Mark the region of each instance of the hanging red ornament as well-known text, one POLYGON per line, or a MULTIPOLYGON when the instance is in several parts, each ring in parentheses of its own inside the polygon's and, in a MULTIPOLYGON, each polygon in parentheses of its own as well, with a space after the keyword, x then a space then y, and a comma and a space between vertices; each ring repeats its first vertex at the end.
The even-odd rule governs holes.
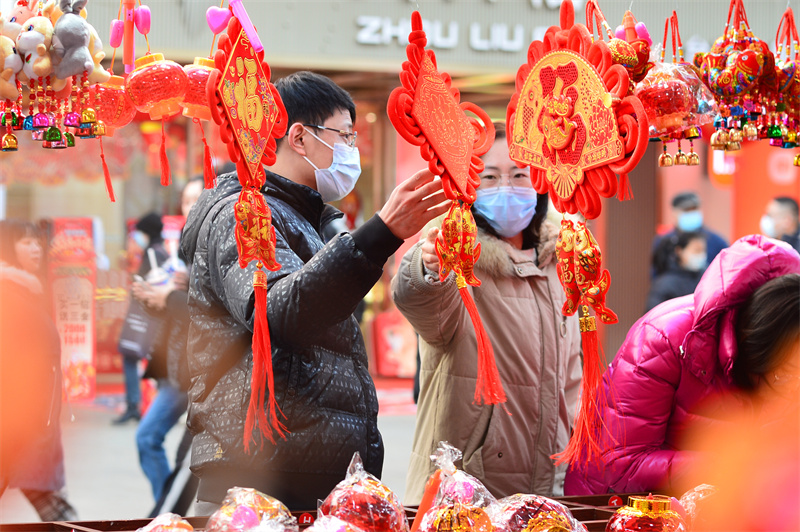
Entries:
MULTIPOLYGON (((613 197, 618 189, 622 190, 620 200, 627 196, 627 174, 638 164, 648 144, 648 125, 645 111, 639 99, 628 92, 631 86, 628 69, 615 61, 615 56, 603 40, 594 40, 588 27, 574 22, 574 8, 570 0, 561 3, 560 26, 548 28, 542 41, 533 41, 529 47, 527 62, 517 71, 516 90, 507 110, 507 135, 511 158, 521 166, 530 166, 533 186, 540 193, 547 192, 559 213, 580 213, 587 219, 597 218, 601 210, 600 197, 613 197)), ((611 277, 602 267, 600 248, 584 222, 576 225, 564 218, 557 243, 558 275, 567 297, 562 312, 566 315, 580 314, 584 367, 581 396, 572 436, 566 450, 554 456, 559 463, 590 459, 598 453, 597 394, 603 366, 599 351, 595 318, 589 315, 590 306, 605 324, 617 323, 617 316, 604 305, 611 277)), ((589 2, 587 9, 591 21, 597 12, 596 2, 589 2)), ((639 63, 632 63, 628 68, 635 68, 639 63)))
POLYGON ((494 128, 488 115, 477 105, 460 101, 459 91, 451 87, 450 75, 438 71, 434 52, 426 49, 427 41, 419 11, 412 13, 412 27, 407 48, 408 61, 404 62, 400 77, 402 85, 391 92, 387 106, 387 114, 398 133, 411 144, 419 146, 423 158, 428 161, 430 172, 441 176, 445 194, 453 203, 442 225, 442 230, 435 244, 440 262, 440 277, 443 281, 451 272, 455 273, 459 292, 472 320, 478 345, 478 370, 475 403, 497 404, 505 402, 505 395, 495 362, 491 343, 485 332, 476 307, 468 287, 482 284, 473 274, 474 264, 480 255, 480 246, 477 242, 477 228, 470 208, 475 199, 483 164, 480 156, 487 152, 494 142, 494 128), (478 118, 467 117, 465 110, 475 114, 478 118))
POLYGON ((204 148, 203 165, 204 184, 205 188, 213 188, 216 176, 214 171, 210 149, 206 139, 201 120, 206 121, 211 119, 211 113, 209 99, 206 90, 208 79, 214 67, 214 60, 197 56, 193 63, 184 67, 188 78, 188 85, 185 97, 181 104, 183 108, 183 115, 192 119, 199 127, 204 148))
POLYGON ((621 65, 615 64, 606 41, 594 40, 586 26, 574 23, 574 10, 571 1, 565 0, 561 7, 561 26, 549 28, 542 41, 532 41, 528 51, 528 61, 517 71, 516 90, 507 110, 507 132, 511 158, 521 166, 530 166, 533 186, 540 193, 550 192, 550 198, 559 212, 581 213, 588 219, 596 218, 601 211, 600 197, 613 197, 618 191, 617 174, 626 189, 627 175, 637 164, 646 150, 648 141, 648 126, 644 109, 639 99, 628 94, 630 82, 627 70, 621 65))
MULTIPOLYGON (((257 265, 253 280, 255 299, 251 392, 243 437, 245 452, 249 453, 252 439, 263 443, 264 437, 275 443, 274 433, 283 438, 287 429, 279 419, 284 416, 277 404, 274 393, 271 347, 267 319, 267 275, 262 268, 275 271, 281 267, 275 260, 276 235, 271 223, 271 212, 261 191, 266 177, 262 166, 275 163, 276 139, 285 135, 288 118, 278 91, 270 81, 270 67, 263 59, 263 50, 257 52, 247 27, 254 32, 248 18, 243 28, 240 18, 248 16, 240 2, 234 15, 229 15, 226 33, 220 36, 218 48, 214 57, 215 68, 208 79, 207 92, 212 118, 220 127, 220 138, 227 144, 229 157, 236 165, 242 190, 234 207, 236 222, 235 234, 240 267, 244 268, 254 260, 257 265)), ((206 18, 213 32, 216 25, 217 8, 210 8, 206 18)))
POLYGON ((106 136, 112 137, 115 130, 123 127, 131 122, 136 114, 136 109, 125 89, 125 78, 114 75, 106 83, 96 84, 90 87, 90 100, 93 104, 97 119, 103 122, 106 128, 106 136))
POLYGON ((187 90, 188 78, 183 68, 175 62, 170 60, 165 60, 163 54, 153 53, 136 59, 134 71, 129 75, 126 81, 126 90, 133 104, 138 111, 149 113, 151 119, 158 120, 171 117, 181 112, 181 105, 187 90))
POLYGON ((211 114, 209 102, 206 89, 208 79, 214 67, 214 61, 208 58, 196 57, 193 63, 184 67, 188 80, 187 90, 185 96, 180 105, 183 107, 183 115, 192 118, 197 118, 201 120, 211 120, 211 114))

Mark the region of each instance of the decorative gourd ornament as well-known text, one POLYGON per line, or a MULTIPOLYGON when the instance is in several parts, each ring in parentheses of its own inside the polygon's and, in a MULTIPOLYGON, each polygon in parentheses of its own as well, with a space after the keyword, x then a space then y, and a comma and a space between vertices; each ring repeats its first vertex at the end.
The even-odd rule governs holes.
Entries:
MULTIPOLYGON (((214 59, 215 68, 210 74, 207 85, 207 93, 212 118, 220 127, 220 137, 227 146, 230 159, 235 163, 242 190, 234 207, 236 222, 235 234, 240 267, 244 268, 254 260, 257 266, 253 279, 255 297, 251 391, 243 436, 245 452, 249 453, 252 439, 258 440, 263 447, 264 437, 274 444, 276 435, 285 439, 286 428, 278 417, 284 417, 275 399, 272 366, 272 357, 267 318, 267 274, 261 268, 276 271, 281 267, 275 259, 275 231, 271 223, 271 212, 261 191, 266 179, 263 166, 275 163, 276 138, 283 137, 288 126, 288 118, 278 91, 270 81, 270 67, 263 59, 263 50, 256 50, 253 43, 257 36, 248 17, 243 25, 241 20, 248 15, 239 2, 237 9, 227 13, 227 32, 221 35, 214 59), (239 113, 240 106, 259 111, 239 113)), ((206 13, 209 25, 215 33, 225 28, 219 23, 220 8, 211 7, 206 13)))
MULTIPOLYGON (((619 188, 627 189, 627 173, 635 167, 646 150, 648 141, 648 124, 644 108, 638 98, 628 93, 630 78, 626 68, 614 62, 607 43, 593 39, 587 27, 574 22, 574 9, 571 0, 563 0, 560 13, 560 26, 549 28, 541 41, 533 41, 528 50, 527 62, 519 68, 516 78, 516 91, 507 110, 507 136, 511 158, 521 167, 530 166, 533 186, 540 193, 548 193, 556 209, 562 213, 581 214, 588 219, 596 218, 601 212, 600 197, 613 197, 619 188)), ((599 423, 597 415, 597 393, 602 369, 595 320, 588 312, 591 307, 603 323, 616 323, 617 316, 604 306, 611 276, 603 269, 599 247, 585 223, 574 224, 564 217, 557 245, 558 274, 567 298, 562 311, 566 316, 579 312, 584 356, 584 375, 580 403, 568 448, 555 456, 557 463, 585 461, 597 456, 599 423)))
POLYGON ((440 263, 439 278, 444 281, 451 272, 455 273, 458 290, 474 326, 478 347, 478 372, 474 403, 495 404, 504 403, 506 398, 494 358, 491 342, 485 332, 469 288, 480 286, 480 281, 474 276, 474 266, 480 255, 480 245, 477 241, 477 228, 470 208, 476 197, 476 190, 480 183, 479 173, 484 166, 480 156, 487 152, 494 142, 494 128, 487 114, 475 104, 461 101, 458 90, 451 87, 450 75, 438 71, 434 51, 426 50, 427 40, 419 11, 414 11, 411 18, 412 29, 406 51, 408 60, 404 62, 400 76, 402 86, 392 90, 387 105, 387 114, 399 135, 413 145, 418 146, 432 173, 441 176, 445 196, 453 202, 442 224, 441 231, 436 241, 436 250, 440 263), (466 116, 465 110, 475 114, 477 119, 466 116))

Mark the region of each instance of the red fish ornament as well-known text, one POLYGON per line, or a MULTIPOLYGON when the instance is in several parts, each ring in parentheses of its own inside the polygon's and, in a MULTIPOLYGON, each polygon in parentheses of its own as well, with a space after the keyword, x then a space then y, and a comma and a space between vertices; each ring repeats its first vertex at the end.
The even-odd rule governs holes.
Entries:
MULTIPOLYGON (((214 57, 215 69, 210 73, 206 89, 211 108, 212 119, 220 126, 220 137, 227 146, 230 159, 235 163, 242 190, 234 207, 236 223, 235 233, 240 267, 245 268, 254 260, 257 265, 253 280, 255 299, 251 393, 245 424, 244 437, 245 450, 249 453, 251 440, 256 439, 253 433, 257 423, 263 446, 263 436, 274 443, 274 433, 283 438, 286 429, 279 419, 282 415, 274 396, 271 349, 267 320, 267 275, 263 268, 276 272, 280 267, 275 258, 275 231, 271 224, 271 213, 261 191, 265 181, 263 166, 275 163, 276 140, 285 134, 288 118, 280 96, 270 79, 270 68, 263 58, 263 52, 254 49, 252 36, 247 33, 238 17, 246 14, 239 3, 238 16, 231 15, 227 24, 227 33, 220 36, 218 48, 214 57)), ((219 13, 215 11, 215 22, 219 13)))
POLYGON ((505 402, 506 398, 495 362, 491 343, 485 332, 468 287, 480 287, 480 281, 474 275, 473 268, 480 254, 480 246, 477 242, 477 228, 470 208, 475 199, 483 164, 480 156, 487 152, 494 141, 494 128, 488 115, 478 106, 468 102, 461 102, 458 90, 451 87, 450 75, 438 71, 434 52, 425 49, 427 39, 422 27, 421 15, 415 11, 412 15, 412 27, 407 48, 408 60, 404 62, 400 78, 402 86, 393 90, 388 100, 387 113, 398 134, 410 143, 420 147, 422 157, 428 161, 430 172, 441 176, 445 194, 453 203, 443 223, 436 247, 440 262, 439 278, 444 281, 451 272, 455 272, 458 289, 475 328, 478 346, 478 379, 475 395, 475 403, 497 404, 505 402), (465 111, 473 113, 478 119, 466 116, 465 111))

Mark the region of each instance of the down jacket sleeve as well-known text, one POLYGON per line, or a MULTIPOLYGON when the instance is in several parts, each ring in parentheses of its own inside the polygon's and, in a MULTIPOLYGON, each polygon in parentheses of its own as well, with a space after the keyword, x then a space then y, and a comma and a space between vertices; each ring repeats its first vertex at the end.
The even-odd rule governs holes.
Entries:
POLYGON ((469 319, 456 287, 455 275, 451 273, 443 282, 431 282, 425 279, 420 242, 411 248, 403 258, 397 273, 391 283, 392 296, 395 303, 423 340, 432 346, 440 347, 450 343, 459 327, 469 319))
MULTIPOLYGON (((320 335, 330 334, 330 327, 350 318, 357 305, 380 277, 383 264, 377 264, 373 248, 371 258, 355 244, 357 236, 346 233, 339 234, 321 249, 311 249, 307 240, 299 243, 298 235, 315 233, 315 229, 304 220, 284 215, 280 206, 273 206, 273 225, 276 230, 276 258, 281 268, 274 272, 268 271, 268 322, 272 341, 298 345, 307 345, 321 340, 320 335), (307 252, 308 258, 298 254, 307 252)), ((220 223, 215 223, 210 237, 218 242, 229 239, 224 245, 209 246, 209 272, 212 277, 212 285, 222 288, 220 300, 234 319, 252 331, 254 320, 254 296, 252 281, 256 265, 253 260, 246 269, 239 268, 237 248, 234 239, 232 203, 225 209, 227 216, 220 216, 220 223)), ((359 229, 373 234, 388 230, 380 219, 373 218, 359 229)), ((385 260, 385 252, 378 254, 385 260)))
POLYGON ((608 402, 603 413, 604 420, 612 435, 603 445, 607 450, 605 457, 605 481, 613 492, 647 491, 657 486, 667 489, 675 483, 700 456, 691 451, 679 451, 672 447, 673 442, 667 441, 667 426, 676 403, 676 391, 683 374, 679 346, 672 344, 662 330, 650 322, 643 320, 633 326, 621 348, 616 362, 605 375, 603 384, 608 402))

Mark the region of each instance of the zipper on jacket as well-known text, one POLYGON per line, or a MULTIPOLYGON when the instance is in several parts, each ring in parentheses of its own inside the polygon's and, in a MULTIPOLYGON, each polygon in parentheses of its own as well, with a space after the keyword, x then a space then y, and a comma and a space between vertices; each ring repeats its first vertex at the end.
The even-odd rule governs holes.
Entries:
MULTIPOLYGON (((543 331, 540 335, 540 375, 544 375, 545 354, 544 331, 544 323, 540 304, 534 293, 534 300, 536 303, 540 319, 540 331, 543 331)), ((539 398, 539 411, 538 430, 533 449, 538 449, 542 435, 543 425, 543 410, 542 387, 540 382, 538 398, 539 398)), ((534 485, 537 474, 538 466, 538 452, 534 452, 533 461, 533 475, 531 479, 530 493, 535 493, 534 485)), ((545 291, 549 294, 549 285, 545 291)), ((545 277, 545 283, 548 284, 547 280, 545 277)), ((550 483, 552 486, 552 479, 550 483)))

